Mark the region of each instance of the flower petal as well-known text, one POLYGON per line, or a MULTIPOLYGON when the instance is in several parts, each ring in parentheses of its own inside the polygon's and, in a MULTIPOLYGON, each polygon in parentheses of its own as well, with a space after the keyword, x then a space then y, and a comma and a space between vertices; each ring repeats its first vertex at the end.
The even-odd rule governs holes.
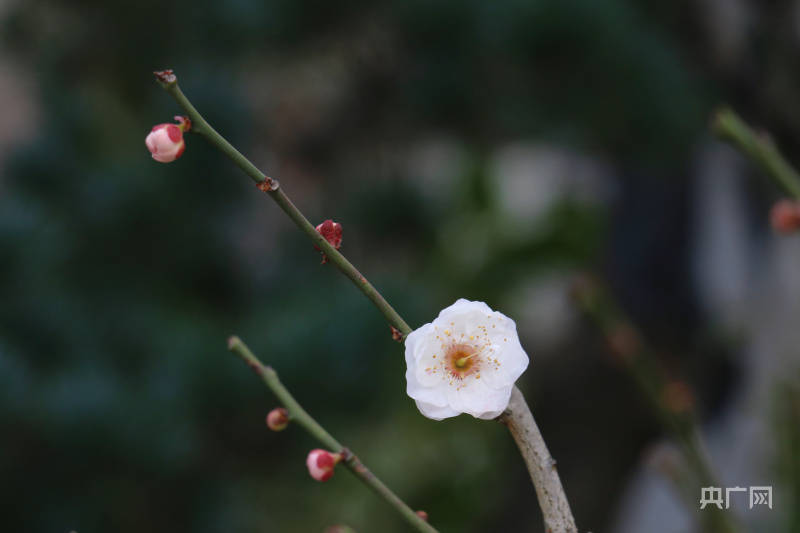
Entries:
POLYGON ((450 406, 457 411, 469 414, 477 418, 494 418, 504 411, 508 404, 510 397, 512 386, 510 385, 502 389, 495 389, 488 386, 481 380, 471 380, 459 388, 454 387, 448 388, 447 399, 450 406))
POLYGON ((434 387, 428 387, 416 380, 414 376, 409 376, 409 370, 406 375, 407 381, 406 393, 413 399, 422 401, 437 406, 444 406, 448 404, 447 396, 445 390, 442 386, 434 387))
POLYGON ((448 406, 437 406, 416 400, 415 403, 422 414, 428 418, 439 421, 451 417, 457 416, 461 413, 448 406))

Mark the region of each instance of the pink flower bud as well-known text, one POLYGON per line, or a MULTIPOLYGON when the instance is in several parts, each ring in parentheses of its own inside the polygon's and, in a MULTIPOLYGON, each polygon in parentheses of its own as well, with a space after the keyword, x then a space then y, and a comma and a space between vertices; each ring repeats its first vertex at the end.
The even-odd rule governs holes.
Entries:
POLYGON ((772 208, 770 214, 770 219, 773 229, 781 233, 790 233, 800 229, 800 202, 784 199, 775 203, 772 208))
POLYGON ((429 520, 429 517, 427 512, 423 510, 418 510, 415 512, 422 520, 427 521, 429 520))
POLYGON ((342 459, 342 455, 338 453, 332 453, 322 449, 313 449, 308 456, 306 462, 311 477, 316 480, 324 482, 333 476, 335 465, 342 459))
MULTIPOLYGON (((316 226, 316 231, 326 239, 337 251, 341 246, 343 233, 341 224, 339 224, 329 219, 316 226)), ((322 262, 323 264, 327 262, 327 257, 323 252, 323 258, 322 262)), ((319 250, 319 249, 315 244, 315 249, 319 250)))
POLYGON ((340 247, 342 242, 342 225, 329 219, 315 227, 317 232, 321 234, 337 251, 340 247))
POLYGON ((180 117, 175 117, 179 124, 171 124, 165 123, 154 126, 146 138, 145 143, 153 158, 158 162, 167 163, 174 161, 181 156, 185 148, 185 143, 183 137, 183 132, 189 130, 191 123, 188 118, 180 117))
POLYGON ((281 431, 285 429, 290 421, 288 412, 285 408, 279 407, 281 408, 276 408, 269 412, 266 418, 266 425, 273 431, 281 431))

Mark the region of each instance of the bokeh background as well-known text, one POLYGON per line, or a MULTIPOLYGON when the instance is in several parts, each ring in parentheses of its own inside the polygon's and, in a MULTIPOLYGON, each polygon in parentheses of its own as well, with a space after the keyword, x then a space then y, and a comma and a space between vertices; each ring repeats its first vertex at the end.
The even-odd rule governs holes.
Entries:
POLYGON ((800 241, 771 233, 766 213, 779 192, 732 150, 713 140, 706 126, 714 108, 724 101, 773 134, 790 159, 800 162, 800 2, 785 0, 593 0, 329 2, 286 0, 132 2, 5 0, 0 3, 0 484, 2 531, 37 532, 307 532, 345 523, 361 532, 400 532, 407 527, 393 512, 345 471, 326 484, 314 483, 305 472, 304 455, 317 443, 296 427, 274 435, 262 420, 276 402, 259 381, 225 349, 226 336, 238 332, 331 433, 347 444, 414 508, 425 509, 441 532, 542 531, 541 518, 523 463, 503 426, 464 417, 435 423, 422 417, 405 394, 403 348, 393 342, 379 312, 330 266, 249 179, 201 139, 189 136, 185 156, 169 166, 153 162, 142 141, 152 125, 168 121, 180 110, 152 79, 152 69, 174 68, 184 90, 214 126, 273 177, 315 224, 331 217, 344 225, 344 252, 413 326, 422 325, 459 297, 481 300, 514 318, 533 363, 520 381, 556 460, 581 531, 692 532, 698 502, 683 502, 658 470, 666 436, 645 401, 610 355, 605 339, 567 296, 575 277, 587 272, 603 280, 671 375, 691 385, 711 456, 723 486, 774 485, 774 510, 751 510, 738 500, 731 511, 753 531, 800 531, 800 422, 799 363, 800 241))

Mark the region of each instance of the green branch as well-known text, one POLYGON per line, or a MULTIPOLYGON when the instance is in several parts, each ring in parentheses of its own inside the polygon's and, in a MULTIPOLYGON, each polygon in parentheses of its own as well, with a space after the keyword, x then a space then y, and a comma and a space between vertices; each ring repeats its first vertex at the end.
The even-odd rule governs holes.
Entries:
MULTIPOLYGON (((203 136, 224 153, 249 176, 255 181, 259 189, 269 194, 281 208, 312 241, 373 303, 384 315, 391 326, 394 339, 400 341, 412 331, 409 326, 381 295, 351 263, 322 237, 282 191, 277 182, 264 174, 209 125, 182 92, 177 83, 177 78, 170 69, 153 73, 162 86, 184 110, 193 122, 193 130, 203 136)), ((530 430, 534 418, 520 390, 515 386, 513 392, 514 399, 499 418, 508 428, 524 459, 535 488, 546 526, 554 533, 573 533, 574 523, 553 459, 547 454, 534 453, 545 444, 540 434, 536 438, 530 430), (542 495, 549 495, 547 502, 542 495), (562 516, 555 516, 556 509, 562 516), (541 474, 548 471, 546 477, 541 474), (561 524, 555 528, 552 524, 561 524)), ((258 359, 245 357, 246 362, 252 366, 258 359)), ((254 368, 265 379, 266 373, 257 370, 264 367, 260 364, 254 368)), ((353 464, 361 464, 353 457, 353 464)))
POLYGON ((383 314, 391 326, 400 332, 401 336, 395 336, 400 340, 413 330, 365 277, 337 250, 323 237, 298 209, 283 191, 276 180, 268 177, 234 147, 209 124, 191 103, 181 90, 173 71, 163 71, 155 73, 160 84, 176 101, 192 121, 192 127, 190 131, 200 134, 226 155, 258 185, 259 189, 267 193, 291 219, 313 242, 341 272, 349 278, 374 304, 383 314))
POLYGON ((751 128, 732 110, 728 108, 722 108, 716 112, 711 125, 712 131, 721 139, 731 144, 747 156, 760 167, 763 172, 771 179, 787 194, 795 199, 800 201, 800 176, 792 166, 782 155, 770 137, 765 133, 758 133, 751 128))
POLYGON ((348 449, 344 447, 307 413, 280 381, 276 372, 270 367, 264 365, 238 337, 234 336, 229 339, 228 344, 229 349, 243 360, 262 380, 288 411, 292 422, 299 425, 331 451, 342 454, 344 463, 350 471, 405 518, 408 523, 418 531, 429 533, 434 533, 438 531, 424 520, 395 494, 360 461, 358 457, 348 449))

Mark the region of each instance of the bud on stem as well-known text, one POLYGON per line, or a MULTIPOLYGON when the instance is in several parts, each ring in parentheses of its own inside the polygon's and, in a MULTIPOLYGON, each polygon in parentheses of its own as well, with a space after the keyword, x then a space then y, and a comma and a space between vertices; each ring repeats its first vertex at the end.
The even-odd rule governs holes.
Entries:
MULTIPOLYGON (((335 222, 329 219, 316 226, 316 231, 326 239, 331 246, 337 250, 341 247, 343 233, 341 224, 335 222)), ((323 252, 323 257, 322 264, 327 263, 327 257, 323 252)), ((319 249, 315 244, 315 249, 319 250, 319 249)))
POLYGON ((306 462, 307 467, 312 478, 318 481, 325 482, 333 476, 335 466, 343 459, 342 453, 332 453, 326 450, 320 449, 313 449, 308 455, 306 462))
POLYGON ((266 425, 273 431, 282 431, 287 427, 290 421, 289 414, 286 408, 280 407, 270 411, 266 417, 266 425))
POLYGON ((774 230, 780 233, 787 234, 800 229, 800 202, 787 199, 783 199, 775 203, 772 208, 770 214, 770 221, 774 230))
POLYGON ((175 116, 174 118, 179 124, 171 124, 167 123, 159 124, 153 127, 145 139, 145 143, 154 160, 164 163, 172 162, 181 156, 185 148, 185 143, 183 137, 183 132, 191 130, 191 121, 188 117, 182 116, 175 116))

